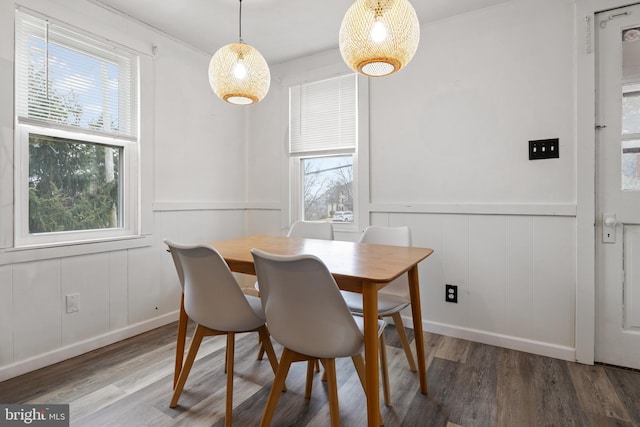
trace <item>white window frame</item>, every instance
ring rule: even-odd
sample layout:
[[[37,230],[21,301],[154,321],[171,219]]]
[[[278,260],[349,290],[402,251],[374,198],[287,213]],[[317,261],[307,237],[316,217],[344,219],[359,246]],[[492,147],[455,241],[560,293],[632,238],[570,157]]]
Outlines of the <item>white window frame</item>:
[[[357,79],[357,142],[354,150],[347,150],[341,149],[318,152],[296,153],[289,153],[289,147],[287,142],[287,183],[289,204],[288,205],[288,212],[284,212],[285,216],[286,228],[296,221],[302,219],[304,201],[302,195],[303,175],[301,165],[303,159],[317,157],[349,154],[353,155],[353,202],[354,220],[350,223],[333,223],[335,232],[358,233],[370,224],[369,193],[369,79],[358,74]],[[306,79],[302,81],[291,79],[288,83],[286,78],[283,87],[286,92],[285,97],[285,107],[287,123],[289,119],[289,88],[298,85],[345,75],[352,72],[347,70],[335,73],[309,72],[305,73]]]
[[[15,247],[67,243],[77,243],[139,235],[138,206],[138,155],[137,142],[121,138],[103,136],[17,122],[16,134],[15,155],[16,163],[14,180],[17,197],[15,203]],[[29,171],[29,134],[36,134],[90,143],[121,147],[123,151],[120,167],[122,215],[122,227],[94,230],[81,230],[33,234],[29,232],[29,185],[28,181]]]
[[[304,181],[304,172],[302,166],[304,160],[325,157],[329,157],[344,156],[348,155],[352,156],[353,172],[352,192],[353,194],[353,208],[355,213],[353,222],[347,223],[339,223],[333,222],[334,227],[346,230],[353,230],[357,229],[357,214],[359,211],[358,196],[358,172],[357,155],[356,150],[330,150],[319,153],[307,153],[300,155],[290,154],[291,194],[291,211],[294,221],[303,219],[304,205],[303,191]]]
[[[89,244],[126,239],[137,239],[137,243],[115,246],[109,243],[105,250],[121,247],[139,247],[148,245],[148,239],[140,240],[145,232],[142,226],[142,220],[149,222],[151,211],[150,201],[141,192],[142,164],[148,164],[149,160],[143,162],[140,158],[140,146],[144,135],[150,134],[151,128],[140,121],[142,106],[150,107],[149,102],[142,100],[141,93],[149,93],[152,83],[144,82],[141,78],[144,69],[150,71],[152,63],[151,58],[136,51],[130,50],[136,56],[137,104],[131,116],[134,128],[138,130],[133,137],[93,131],[88,129],[50,123],[37,119],[19,118],[15,109],[14,140],[13,144],[14,156],[13,191],[13,249],[19,250],[23,249],[68,246],[72,247],[79,244]],[[29,137],[31,133],[91,143],[122,147],[123,151],[120,168],[122,214],[119,227],[95,230],[81,230],[33,234],[29,233],[28,191],[29,161]],[[47,258],[53,255],[43,252],[35,252],[31,255],[18,257],[8,256],[8,260],[12,258],[29,260]],[[58,25],[83,33],[98,40],[112,42],[59,21],[53,21]],[[22,11],[40,18],[51,19],[22,7],[18,9]],[[93,245],[89,252],[99,251],[99,246]],[[0,258],[0,265],[7,261]],[[128,49],[119,44],[122,49]]]

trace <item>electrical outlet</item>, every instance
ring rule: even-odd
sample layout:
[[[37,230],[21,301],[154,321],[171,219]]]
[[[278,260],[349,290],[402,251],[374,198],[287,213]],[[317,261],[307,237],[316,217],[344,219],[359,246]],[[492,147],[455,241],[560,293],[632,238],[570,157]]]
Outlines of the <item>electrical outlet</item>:
[[[69,313],[74,313],[79,311],[79,293],[76,293],[72,294],[66,295],[66,312]]]
[[[459,302],[458,301],[458,287],[459,286],[455,285],[446,284],[445,287],[445,293],[446,291],[445,300],[446,302],[455,303]]]

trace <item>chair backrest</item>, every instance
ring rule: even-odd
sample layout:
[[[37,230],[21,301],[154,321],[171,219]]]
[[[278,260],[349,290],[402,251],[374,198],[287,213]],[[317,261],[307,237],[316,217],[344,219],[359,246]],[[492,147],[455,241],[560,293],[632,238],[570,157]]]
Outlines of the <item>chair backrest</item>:
[[[373,226],[368,226],[365,230],[360,239],[360,243],[366,243],[386,245],[397,246],[412,246],[410,227],[406,226],[391,227]],[[408,278],[407,274],[403,274],[380,291],[380,293],[392,294],[409,300],[409,293]]]
[[[264,324],[264,319],[252,309],[225,261],[219,253],[212,247],[208,245],[184,245],[165,240],[172,254],[178,271],[183,270],[183,286],[185,310],[189,318],[202,325],[220,331],[233,331],[237,332],[252,330]]]
[[[332,223],[326,222],[296,221],[291,227],[288,233],[288,237],[308,238],[328,240],[334,240],[334,232]]]
[[[255,249],[251,249],[261,291],[261,298],[269,330],[274,339],[289,349],[309,356],[330,358],[351,356],[360,352],[363,345],[363,337],[344,300],[334,279],[324,263],[318,258],[312,255],[304,255],[288,256],[271,254]]]
[[[182,265],[178,256],[178,251],[173,251],[169,250],[170,253],[174,262],[174,263],[179,280],[180,285],[184,293],[184,273]],[[168,242],[169,242],[166,238],[162,241],[169,246]]]

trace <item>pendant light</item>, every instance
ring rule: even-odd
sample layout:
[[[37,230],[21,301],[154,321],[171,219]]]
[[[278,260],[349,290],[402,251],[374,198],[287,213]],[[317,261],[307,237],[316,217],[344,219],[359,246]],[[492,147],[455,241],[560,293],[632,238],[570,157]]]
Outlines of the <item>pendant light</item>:
[[[228,103],[240,105],[247,105],[257,103],[265,97],[270,87],[270,73],[268,65],[262,55],[253,47],[243,42],[241,28],[242,16],[242,0],[240,0],[239,19],[239,42],[226,45],[219,49],[213,56],[210,62],[208,73],[210,85],[217,96]]]
[[[339,39],[340,52],[344,60],[350,68],[359,73],[372,77],[377,77],[389,75],[398,71],[408,64],[416,52],[420,36],[420,26],[415,10],[408,0],[357,0],[350,7],[344,17],[340,28]]]

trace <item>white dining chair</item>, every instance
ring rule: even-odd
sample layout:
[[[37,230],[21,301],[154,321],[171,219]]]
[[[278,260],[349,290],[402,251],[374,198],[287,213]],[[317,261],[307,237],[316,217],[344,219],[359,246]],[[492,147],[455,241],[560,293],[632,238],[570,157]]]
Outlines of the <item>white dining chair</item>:
[[[408,275],[405,273],[380,290],[378,294],[378,317],[391,317],[398,333],[411,371],[416,372],[416,365],[406,332],[404,328],[400,312],[410,305],[410,297]],[[396,246],[411,246],[411,235],[409,227],[405,226],[395,227],[369,226],[365,230],[360,239],[360,243],[366,243]],[[343,296],[348,306],[353,313],[362,314],[363,308],[362,295],[354,292],[342,291]],[[390,396],[385,395],[385,403],[390,406]]]
[[[188,317],[197,324],[186,359],[175,384],[170,407],[176,407],[203,338],[207,336],[226,335],[227,339],[226,358],[226,370],[227,374],[226,395],[225,426],[231,426],[232,416],[234,354],[235,333],[258,332],[272,368],[275,374],[278,364],[271,342],[269,332],[265,324],[265,317],[260,298],[244,295],[222,256],[210,245],[183,245],[165,239],[164,243],[169,247],[183,288],[184,308]]]
[[[327,240],[334,240],[334,231],[332,222],[308,221],[296,221],[291,226],[287,235],[287,237],[305,238]],[[257,357],[257,360],[262,360],[264,352],[263,348],[260,346]],[[257,292],[258,297],[259,295],[259,281],[255,281],[254,287]],[[316,370],[319,370],[319,366],[316,363]]]
[[[302,221],[297,221],[292,224],[287,235],[289,237],[307,238],[327,240],[334,240],[334,231],[332,222]]]
[[[310,398],[313,373],[312,362],[319,360],[323,365],[327,374],[328,396],[332,426],[339,426],[339,410],[335,363],[336,358],[351,357],[364,389],[364,360],[361,353],[364,345],[363,330],[363,319],[350,312],[331,273],[320,259],[312,255],[287,256],[271,254],[252,248],[256,272],[261,285],[261,298],[270,331],[275,340],[284,347],[276,376],[260,423],[262,427],[270,425],[291,364],[300,361],[308,361],[305,397]],[[378,321],[378,334],[383,339],[384,320]]]

